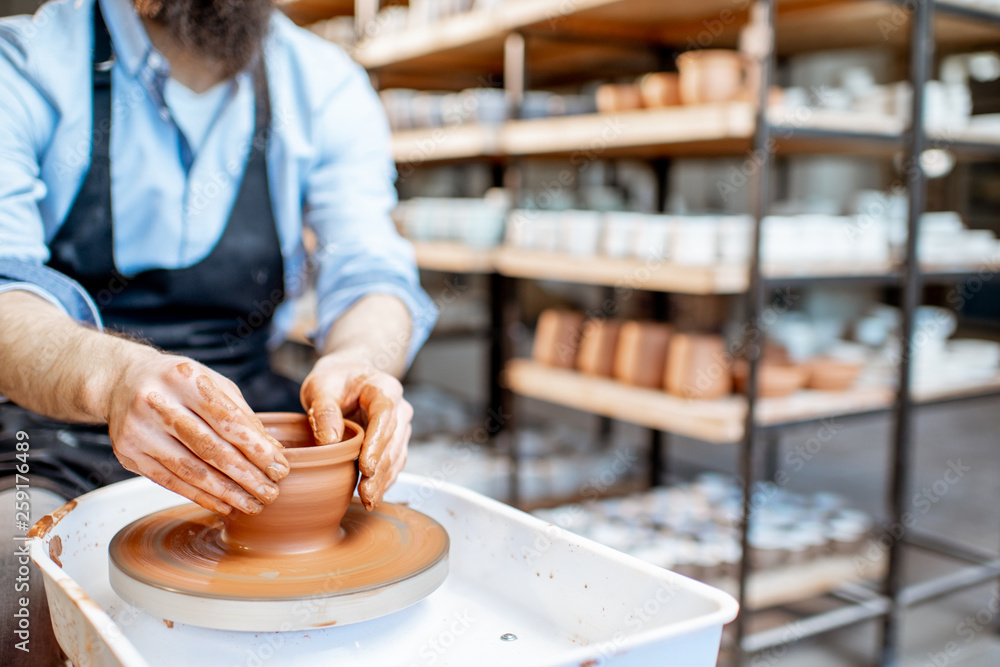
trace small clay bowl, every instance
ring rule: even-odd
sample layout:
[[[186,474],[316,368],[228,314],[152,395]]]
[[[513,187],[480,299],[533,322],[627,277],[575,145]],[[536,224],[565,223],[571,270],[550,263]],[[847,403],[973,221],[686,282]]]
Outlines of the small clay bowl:
[[[808,371],[801,366],[790,364],[781,364],[764,361],[760,364],[758,376],[758,396],[762,398],[775,398],[787,396],[805,387],[808,377]],[[738,360],[733,366],[733,378],[737,393],[745,393],[748,379],[748,366],[744,360]]]
[[[359,474],[357,461],[364,439],[362,427],[346,419],[344,437],[339,443],[316,444],[307,416],[301,414],[287,413],[257,413],[267,431],[285,447],[284,454],[290,465],[290,473],[278,483],[279,497],[255,516],[235,511],[223,518],[224,528],[221,537],[225,543],[242,551],[264,554],[299,554],[328,548],[339,542],[343,535],[340,523],[349,506],[358,482]]]
[[[811,389],[827,391],[845,391],[851,387],[863,369],[863,364],[843,361],[827,358],[817,358],[809,361],[807,365],[809,376],[807,386]]]

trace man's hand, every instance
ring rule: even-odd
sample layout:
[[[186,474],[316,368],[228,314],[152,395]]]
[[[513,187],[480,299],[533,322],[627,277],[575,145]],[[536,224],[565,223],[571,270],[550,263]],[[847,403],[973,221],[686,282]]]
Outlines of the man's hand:
[[[58,420],[91,424],[108,423],[114,450],[123,465],[213,511],[227,515],[233,507],[255,514],[278,496],[275,482],[288,474],[288,465],[278,442],[269,437],[232,382],[204,366],[183,357],[167,355],[143,344],[78,325],[55,306],[31,293],[14,290],[0,294],[0,380],[0,391],[23,407]]]
[[[318,443],[332,443],[341,441],[344,431],[344,415],[351,417],[365,426],[365,437],[358,462],[362,477],[358,487],[359,495],[367,510],[374,510],[381,501],[384,493],[393,483],[405,464],[413,414],[413,409],[403,397],[402,385],[396,378],[369,365],[355,360],[350,356],[333,353],[322,357],[302,385],[301,400],[306,410]]]
[[[146,348],[126,365],[119,381],[109,392],[107,421],[116,456],[126,469],[142,475],[214,512],[225,515],[234,507],[248,514],[256,514],[278,497],[277,482],[288,474],[289,469],[280,444],[268,435],[234,383],[199,363]]]

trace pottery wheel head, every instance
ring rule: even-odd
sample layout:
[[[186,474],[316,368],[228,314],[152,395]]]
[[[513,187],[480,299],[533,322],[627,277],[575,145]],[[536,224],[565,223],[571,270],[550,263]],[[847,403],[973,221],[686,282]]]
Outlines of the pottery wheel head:
[[[252,631],[293,630],[363,621],[392,613],[415,603],[435,590],[446,578],[449,538],[443,527],[433,519],[401,505],[386,503],[370,513],[355,499],[341,522],[344,537],[325,549],[290,555],[247,552],[222,540],[223,518],[190,503],[160,511],[129,524],[116,534],[109,546],[111,585],[121,598],[157,617],[209,628]]]

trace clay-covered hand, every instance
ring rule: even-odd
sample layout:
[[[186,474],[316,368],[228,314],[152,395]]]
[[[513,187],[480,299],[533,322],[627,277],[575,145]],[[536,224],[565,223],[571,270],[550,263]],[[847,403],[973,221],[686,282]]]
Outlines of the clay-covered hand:
[[[302,405],[306,410],[318,443],[332,443],[341,441],[344,431],[344,415],[355,417],[365,426],[365,437],[359,459],[361,478],[358,488],[358,495],[368,510],[374,510],[381,501],[385,491],[392,485],[405,464],[413,414],[413,409],[403,397],[402,385],[395,377],[365,364],[331,353],[321,358],[303,384],[301,394]]]
[[[234,383],[223,376],[192,360],[151,350],[128,362],[119,380],[110,392],[107,405],[109,430],[116,456],[126,469],[142,475],[214,512],[225,515],[235,508],[249,514],[256,514],[277,498],[277,482],[288,474],[289,469],[280,444],[268,435]]]

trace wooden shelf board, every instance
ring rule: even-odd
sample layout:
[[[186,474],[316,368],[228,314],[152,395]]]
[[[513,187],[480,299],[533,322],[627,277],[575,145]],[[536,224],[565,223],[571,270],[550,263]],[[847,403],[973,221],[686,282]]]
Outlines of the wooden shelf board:
[[[790,109],[783,107],[774,107],[768,109],[768,118],[776,130],[789,130],[802,129],[816,131],[839,132],[850,132],[854,134],[881,136],[890,138],[901,137],[905,128],[902,120],[896,116],[810,108],[798,109]]]
[[[936,401],[969,397],[997,392],[1000,392],[1000,376],[960,383],[942,383],[931,386],[921,385],[914,386],[912,393],[914,401],[918,403],[927,403]]]
[[[735,395],[717,400],[690,400],[671,395],[659,390],[632,387],[607,378],[588,376],[574,371],[549,367],[525,359],[515,359],[506,368],[506,382],[514,393],[714,443],[733,443],[742,440],[745,402],[742,396]],[[896,392],[889,387],[857,387],[845,392],[802,391],[787,397],[761,399],[758,403],[757,420],[760,425],[775,425],[880,410],[891,406]],[[1000,375],[990,379],[953,386],[914,390],[915,400],[921,402],[1000,391]]]
[[[777,42],[779,52],[786,54],[832,49],[871,46],[888,46],[900,51],[905,50],[909,43],[909,10],[895,3],[866,0],[848,0],[831,2],[816,6],[793,6],[779,12]],[[1000,37],[1000,24],[978,23],[952,15],[936,12],[934,31],[938,46],[950,49],[964,49],[994,42]]]
[[[622,148],[723,141],[729,139],[747,139],[752,135],[754,124],[753,108],[748,104],[732,103],[632,111],[610,114],[595,114],[510,122],[501,126],[500,146],[506,154],[517,155],[570,153],[591,154]]]
[[[496,126],[472,124],[446,127],[408,130],[394,132],[392,138],[392,152],[396,162],[414,165],[429,162],[496,155],[500,153],[498,130]]]
[[[726,0],[707,0],[697,3],[666,0],[513,0],[492,8],[455,15],[426,26],[412,27],[390,34],[378,35],[358,46],[355,56],[362,65],[371,69],[437,72],[444,78],[451,71],[469,68],[470,61],[476,61],[481,71],[501,71],[504,37],[515,30],[534,36],[560,38],[559,51],[571,57],[546,67],[533,66],[533,76],[546,75],[545,69],[570,67],[596,45],[630,41],[638,52],[645,43],[685,48],[732,48],[737,44],[738,32],[747,19],[747,8]],[[907,10],[895,3],[871,0],[778,0],[778,52],[791,53],[831,48],[886,45],[904,50],[909,38]],[[935,28],[940,47],[965,48],[996,42],[1000,33],[1000,21],[973,21],[951,13],[937,12]],[[534,39],[533,47],[544,50],[547,45]]]
[[[354,0],[278,0],[277,7],[299,25],[304,25],[330,18],[341,16],[354,16]]]
[[[511,390],[517,394],[556,403],[584,411],[696,438],[711,442],[726,443],[740,441],[743,429],[740,417],[743,411],[741,399],[735,396],[715,401],[692,401],[667,394],[661,391],[632,387],[607,378],[587,376],[573,371],[552,368],[527,360],[516,359],[510,361],[506,369],[506,381]]]
[[[490,248],[481,249],[473,248],[459,242],[438,242],[420,241],[413,243],[414,250],[418,267],[429,270],[459,273],[490,273],[494,271],[494,250]]]
[[[744,103],[724,103],[625,112],[511,121],[496,125],[473,124],[399,131],[393,134],[393,153],[397,163],[408,164],[486,157],[544,155],[588,159],[626,155],[742,155],[750,148],[754,125],[754,113],[751,105]],[[824,153],[862,148],[866,153],[891,154],[901,148],[904,123],[894,116],[809,109],[805,114],[774,107],[768,114],[780,151],[790,153]],[[944,144],[966,145],[971,144],[1000,149],[1000,136],[987,130],[969,129],[954,133],[929,132],[929,139]]]
[[[884,555],[872,562],[865,558],[866,569],[860,573],[853,555],[840,555],[820,558],[805,563],[752,572],[748,582],[748,594],[745,606],[751,610],[758,610],[811,599],[831,593],[845,584],[856,582],[863,579],[878,580],[884,572],[886,561]],[[738,595],[738,583],[733,577],[706,582],[734,595]]]
[[[753,131],[754,115],[750,104],[731,103],[624,112],[615,114],[594,114],[511,121],[498,125],[474,124],[400,131],[394,132],[392,151],[397,163],[417,164],[436,161],[507,155],[567,155],[593,159],[606,155],[633,152],[718,155],[737,154],[747,148]]]
[[[496,251],[495,261],[498,272],[511,277],[543,279],[646,290],[696,294],[733,294],[745,291],[747,282],[745,268],[737,266],[687,266],[653,260],[603,257],[579,257],[562,254],[523,250],[512,248],[501,248]]]
[[[501,246],[494,248],[472,248],[460,242],[442,241],[413,241],[418,266],[425,269],[463,273],[489,273],[494,271],[510,277],[567,282],[625,288],[688,294],[740,294],[748,288],[747,267],[739,264],[686,265],[660,261],[600,256],[578,256]],[[886,278],[898,277],[898,267],[885,263],[819,264],[764,264],[764,274],[768,279],[781,280],[815,279]],[[945,279],[953,272],[957,279],[981,267],[938,267],[928,266],[921,269],[935,279]],[[999,267],[988,267],[994,273]]]

